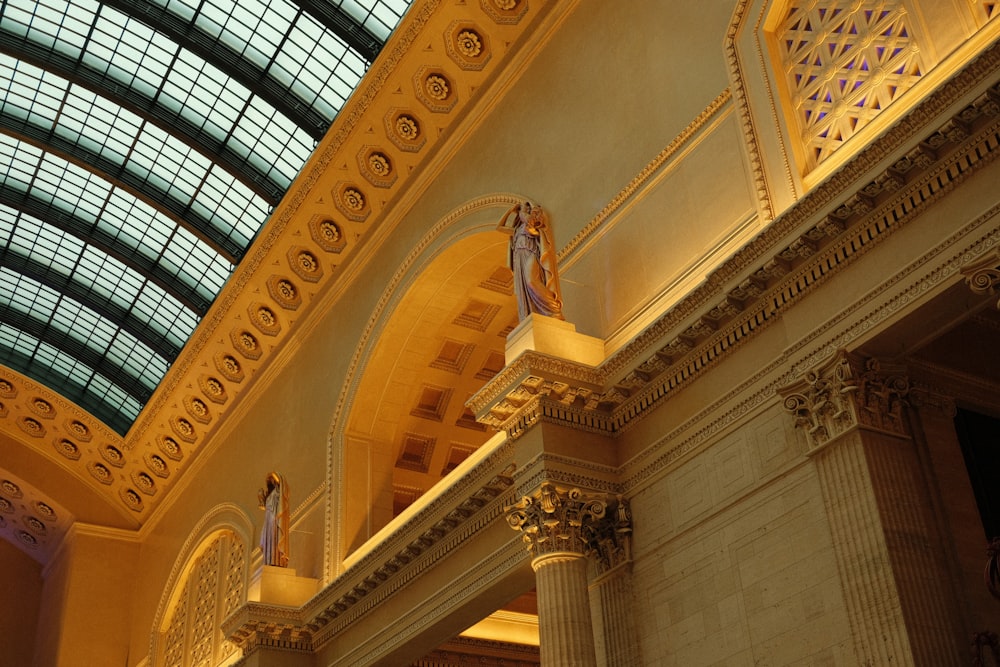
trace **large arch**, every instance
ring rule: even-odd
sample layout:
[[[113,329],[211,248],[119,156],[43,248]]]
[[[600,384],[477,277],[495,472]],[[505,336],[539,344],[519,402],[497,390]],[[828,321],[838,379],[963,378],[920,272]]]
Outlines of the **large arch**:
[[[495,229],[498,219],[523,196],[504,193],[477,199],[453,210],[430,230],[401,265],[384,292],[358,346],[331,427],[330,458],[331,491],[328,499],[326,580],[332,579],[341,569],[344,558],[394,518],[404,501],[393,488],[411,492],[411,501],[492,435],[478,426],[463,409],[466,398],[502,367],[506,332],[516,323],[516,306],[509,287],[509,271],[506,267],[507,237]]]

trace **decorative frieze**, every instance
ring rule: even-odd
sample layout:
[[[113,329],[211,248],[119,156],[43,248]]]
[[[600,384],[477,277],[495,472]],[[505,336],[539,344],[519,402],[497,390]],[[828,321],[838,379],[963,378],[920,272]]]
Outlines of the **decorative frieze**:
[[[502,472],[488,477],[454,498],[445,506],[432,506],[418,514],[393,537],[388,538],[381,547],[353,565],[300,610],[249,601],[223,622],[223,632],[242,649],[245,657],[261,646],[272,646],[292,650],[311,651],[357,620],[373,607],[400,589],[481,528],[500,517],[500,505],[493,502],[513,485],[512,468],[505,468]]]

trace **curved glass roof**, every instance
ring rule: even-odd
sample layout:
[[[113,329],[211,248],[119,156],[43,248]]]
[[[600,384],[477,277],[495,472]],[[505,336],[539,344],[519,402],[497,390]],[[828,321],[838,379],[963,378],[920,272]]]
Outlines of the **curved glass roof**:
[[[0,0],[0,289],[0,362],[58,391],[124,435],[262,227],[410,4],[410,0],[115,0]]]

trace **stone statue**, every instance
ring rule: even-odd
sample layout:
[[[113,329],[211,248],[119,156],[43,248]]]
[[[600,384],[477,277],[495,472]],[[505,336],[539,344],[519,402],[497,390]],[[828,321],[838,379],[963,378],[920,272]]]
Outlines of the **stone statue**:
[[[563,320],[562,303],[556,261],[556,254],[550,228],[546,223],[543,211],[539,205],[526,202],[511,207],[497,226],[497,230],[511,235],[508,262],[514,276],[514,292],[517,300],[519,320],[524,320],[531,312]],[[513,226],[507,226],[511,215],[515,213]]]
[[[259,507],[264,510],[264,522],[261,533],[260,544],[263,555],[263,565],[286,567],[288,563],[288,532],[289,514],[288,485],[277,472],[271,471],[266,478],[266,488],[259,489],[258,494]]]

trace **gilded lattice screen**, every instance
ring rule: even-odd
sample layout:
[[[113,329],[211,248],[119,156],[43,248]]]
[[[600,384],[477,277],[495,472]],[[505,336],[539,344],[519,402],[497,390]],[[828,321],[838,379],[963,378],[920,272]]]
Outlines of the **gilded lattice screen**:
[[[220,623],[245,600],[245,549],[241,539],[233,533],[222,533],[215,536],[207,547],[203,549],[190,569],[171,612],[170,621],[164,636],[164,659],[162,664],[166,667],[212,667],[228,661],[236,651],[236,647],[221,636]]]
[[[782,68],[785,74],[794,118],[804,150],[807,171],[818,165],[914,84],[925,71],[920,49],[913,35],[904,3],[899,0],[836,0],[823,2],[792,1],[775,33]]]

